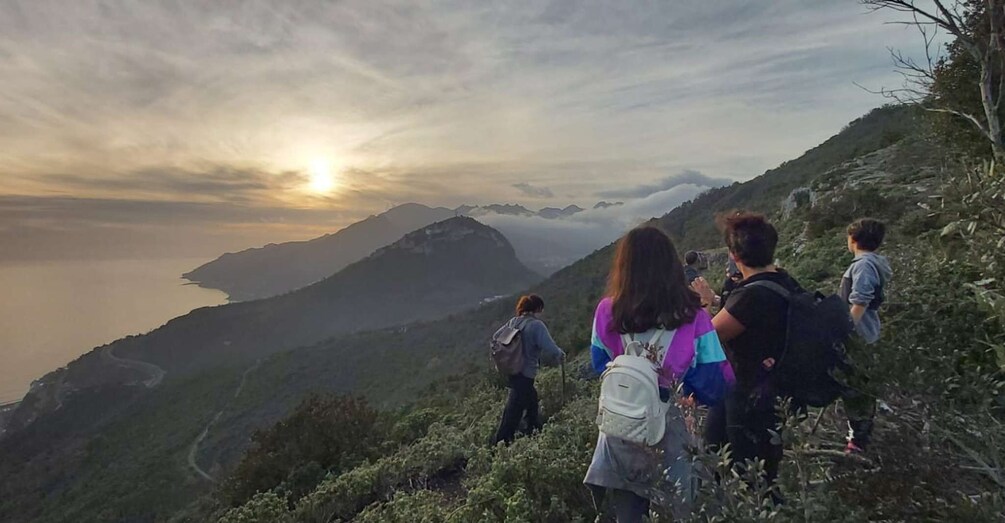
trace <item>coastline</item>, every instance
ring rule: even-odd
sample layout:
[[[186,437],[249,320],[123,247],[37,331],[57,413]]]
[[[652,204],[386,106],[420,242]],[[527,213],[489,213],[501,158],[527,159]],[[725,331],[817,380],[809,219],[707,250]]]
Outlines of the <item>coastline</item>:
[[[0,404],[0,438],[6,432],[7,420],[10,415],[14,412],[23,400],[24,399],[16,401]]]
[[[134,260],[74,261],[4,266],[0,280],[6,291],[0,302],[0,353],[6,364],[0,371],[0,406],[21,400],[30,389],[31,383],[100,346],[127,336],[149,332],[180,316],[199,308],[228,303],[226,293],[193,285],[178,276],[202,259],[179,258],[159,260]]]

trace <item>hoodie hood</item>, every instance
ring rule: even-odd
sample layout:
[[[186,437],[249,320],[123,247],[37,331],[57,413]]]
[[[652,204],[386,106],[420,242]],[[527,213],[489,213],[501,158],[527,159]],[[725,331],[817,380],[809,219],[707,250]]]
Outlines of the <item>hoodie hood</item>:
[[[871,252],[861,253],[855,260],[865,259],[872,263],[879,273],[881,280],[881,284],[885,285],[892,277],[893,273],[890,263],[887,257]]]

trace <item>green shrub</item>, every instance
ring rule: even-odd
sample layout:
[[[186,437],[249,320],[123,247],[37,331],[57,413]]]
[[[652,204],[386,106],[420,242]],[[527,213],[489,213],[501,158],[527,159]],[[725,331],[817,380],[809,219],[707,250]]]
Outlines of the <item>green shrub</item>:
[[[391,426],[389,436],[389,443],[396,445],[407,445],[412,443],[426,435],[431,425],[442,416],[442,413],[435,409],[431,408],[421,408],[417,409],[403,409],[397,413],[397,419]]]
[[[421,490],[413,492],[398,492],[390,502],[370,506],[358,515],[355,519],[358,523],[441,523],[449,520],[449,500],[441,493],[428,490]]]
[[[285,523],[293,521],[287,512],[287,501],[272,491],[254,495],[246,504],[229,510],[219,519],[219,523]]]
[[[413,444],[344,473],[331,476],[321,483],[317,489],[298,503],[295,514],[298,521],[326,522],[334,518],[348,520],[372,503],[389,501],[397,491],[426,488],[461,472],[471,457],[486,444],[496,422],[503,399],[501,391],[483,386],[470,392],[464,397],[455,397],[439,410],[440,416],[438,421],[429,426],[427,433]]]
[[[238,506],[252,498],[256,493],[269,491],[278,487],[292,502],[311,491],[328,471],[338,472],[350,469],[367,459],[375,456],[386,436],[379,429],[377,413],[368,406],[364,400],[343,396],[309,396],[289,416],[270,428],[253,434],[253,446],[244,456],[234,472],[223,484],[221,492],[225,500],[233,506]]]
[[[531,438],[519,438],[510,447],[480,448],[468,466],[467,494],[463,505],[456,510],[456,521],[524,521],[561,522],[592,519],[594,515],[590,496],[582,481],[591,460],[597,434],[595,422],[596,397],[584,397],[571,402],[546,425],[541,433]]]

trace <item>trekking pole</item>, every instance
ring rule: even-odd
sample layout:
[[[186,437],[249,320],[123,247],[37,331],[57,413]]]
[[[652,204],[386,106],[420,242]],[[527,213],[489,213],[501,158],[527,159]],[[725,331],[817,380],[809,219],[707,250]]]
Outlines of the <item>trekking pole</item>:
[[[561,377],[560,396],[562,408],[565,406],[565,385],[566,377],[564,359],[560,363]]]

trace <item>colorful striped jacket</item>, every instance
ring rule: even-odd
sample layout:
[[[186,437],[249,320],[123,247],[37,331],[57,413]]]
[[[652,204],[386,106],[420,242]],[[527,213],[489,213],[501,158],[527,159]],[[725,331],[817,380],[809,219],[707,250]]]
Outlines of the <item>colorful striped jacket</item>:
[[[735,378],[713,326],[709,314],[703,309],[697,312],[694,320],[690,323],[679,326],[674,332],[665,355],[660,380],[661,387],[669,388],[679,381],[683,381],[683,391],[685,395],[693,395],[701,404],[712,405],[718,403],[724,396],[726,391],[735,382]],[[624,352],[621,337],[613,323],[612,298],[604,298],[598,305],[594,318],[591,349],[593,368],[598,374],[602,374],[608,363]],[[647,333],[641,333],[644,340]]]

